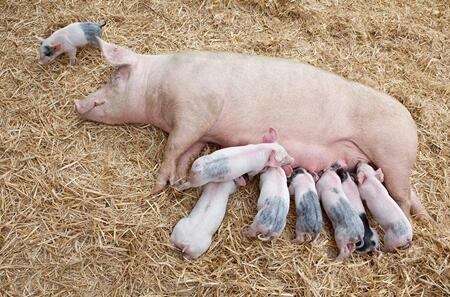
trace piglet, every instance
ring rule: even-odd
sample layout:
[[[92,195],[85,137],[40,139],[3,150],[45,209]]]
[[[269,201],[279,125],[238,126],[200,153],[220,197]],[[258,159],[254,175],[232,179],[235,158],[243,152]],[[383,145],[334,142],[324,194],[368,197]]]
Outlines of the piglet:
[[[371,166],[365,163],[359,163],[357,167],[358,189],[362,199],[365,201],[367,206],[374,218],[381,226],[385,232],[384,239],[384,251],[393,251],[398,248],[405,248],[410,246],[412,241],[413,235],[412,227],[404,213],[390,195],[382,183],[384,176],[380,167],[376,172]]]
[[[218,182],[234,180],[240,185],[246,185],[242,176],[247,173],[251,178],[267,167],[284,167],[289,176],[293,168],[285,165],[291,164],[294,160],[280,144],[276,143],[277,133],[275,129],[270,128],[268,132],[263,138],[263,143],[232,147],[221,149],[214,152],[208,155],[200,157],[193,162],[188,180],[176,188],[181,191],[189,188],[201,186],[210,182]]]
[[[323,224],[321,208],[315,185],[315,181],[312,175],[302,168],[296,168],[293,173],[290,179],[289,191],[291,195],[295,195],[295,201],[297,217],[296,224],[296,238],[294,242],[302,244],[305,240],[305,234],[311,234],[313,243],[318,238]]]
[[[209,183],[204,186],[202,194],[197,203],[191,212],[188,217],[181,219],[176,225],[171,235],[171,241],[173,245],[181,249],[184,256],[188,259],[195,259],[202,255],[209,247],[212,241],[212,237],[221,224],[224,217],[229,196],[235,191],[236,187],[234,180],[220,183]]]
[[[338,261],[342,261],[349,257],[352,252],[356,250],[356,243],[362,241],[364,236],[364,225],[356,212],[351,205],[343,190],[339,176],[336,173],[336,167],[325,170],[316,185],[317,191],[325,211],[332,223],[334,230],[334,235],[337,246],[339,250],[339,254],[336,259]]]
[[[336,172],[341,180],[343,190],[345,194],[349,200],[351,205],[358,214],[364,226],[364,236],[363,241],[357,244],[356,249],[357,252],[364,253],[370,252],[376,250],[379,246],[379,238],[378,234],[374,228],[370,227],[366,212],[359,193],[358,188],[351,174],[343,169],[338,169]]]
[[[247,236],[252,237],[258,236],[258,238],[264,241],[270,240],[273,237],[279,237],[284,229],[286,224],[286,220],[289,208],[289,191],[287,185],[287,180],[285,172],[281,167],[269,167],[265,172],[260,175],[260,193],[257,205],[258,212],[252,224],[247,232]]]
[[[88,44],[92,45],[99,46],[99,42],[96,37],[101,37],[102,28],[106,23],[105,20],[102,24],[98,24],[90,22],[79,23],[78,21],[56,31],[49,37],[45,39],[41,37],[36,36],[40,42],[40,56],[39,63],[43,65],[50,63],[58,56],[64,53],[68,53],[70,60],[70,64],[73,65],[76,63],[76,56],[77,48]]]

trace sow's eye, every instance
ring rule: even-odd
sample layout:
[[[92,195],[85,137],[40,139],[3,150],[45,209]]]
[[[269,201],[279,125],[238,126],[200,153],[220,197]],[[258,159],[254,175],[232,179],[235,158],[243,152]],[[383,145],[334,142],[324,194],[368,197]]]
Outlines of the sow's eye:
[[[120,73],[114,73],[111,79],[111,83],[114,85],[118,85],[117,84],[120,80],[121,78]]]

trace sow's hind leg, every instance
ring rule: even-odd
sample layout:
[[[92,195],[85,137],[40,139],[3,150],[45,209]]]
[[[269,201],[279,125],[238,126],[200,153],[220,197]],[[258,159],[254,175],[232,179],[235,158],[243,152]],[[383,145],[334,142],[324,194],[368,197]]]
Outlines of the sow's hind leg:
[[[416,158],[417,148],[417,132],[414,124],[411,119],[403,120],[397,118],[398,121],[384,129],[379,129],[373,133],[369,133],[372,137],[372,143],[376,145],[369,148],[371,161],[375,164],[375,166],[381,168],[384,174],[384,183],[389,193],[409,218],[411,213],[422,219],[430,218],[427,212],[415,195],[411,195],[411,173]]]

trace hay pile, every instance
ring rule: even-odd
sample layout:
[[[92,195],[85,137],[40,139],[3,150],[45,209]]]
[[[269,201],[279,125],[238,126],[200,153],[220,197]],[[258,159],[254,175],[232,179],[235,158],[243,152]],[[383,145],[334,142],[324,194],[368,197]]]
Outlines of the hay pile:
[[[65,7],[54,2],[17,0],[0,2],[0,228],[0,296],[140,296],[206,295],[359,296],[441,296],[450,294],[450,271],[449,122],[450,9],[447,1],[334,1],[295,3],[288,1],[111,1],[69,1]],[[113,69],[104,62],[98,49],[86,48],[79,51],[77,66],[69,67],[67,55],[45,68],[38,65],[36,34],[47,36],[57,29],[75,21],[107,21],[104,38],[142,53],[160,53],[198,49],[232,51],[298,59],[392,94],[410,110],[419,128],[420,146],[412,183],[437,224],[433,226],[414,222],[415,237],[413,247],[397,254],[355,255],[343,264],[331,261],[337,252],[328,223],[315,246],[295,246],[289,242],[294,236],[295,215],[291,208],[286,230],[280,239],[267,243],[249,240],[242,234],[256,213],[257,190],[256,182],[233,195],[223,224],[208,253],[196,261],[187,262],[169,245],[169,235],[176,222],[190,211],[199,195],[195,189],[180,195],[169,189],[157,196],[150,196],[150,188],[161,162],[166,135],[157,128],[140,125],[109,126],[80,120],[74,111],[73,102],[98,88],[109,78]]]

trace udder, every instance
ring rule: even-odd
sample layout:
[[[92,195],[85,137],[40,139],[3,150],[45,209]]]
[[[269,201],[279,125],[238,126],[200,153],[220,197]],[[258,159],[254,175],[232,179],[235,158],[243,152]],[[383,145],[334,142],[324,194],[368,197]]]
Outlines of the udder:
[[[301,167],[313,172],[317,172],[326,169],[339,160],[345,162],[347,170],[353,170],[359,161],[367,162],[369,161],[367,157],[364,153],[353,141],[343,140],[328,145],[322,144],[307,144],[299,142],[290,142],[284,145],[288,152],[295,160],[292,167]]]

